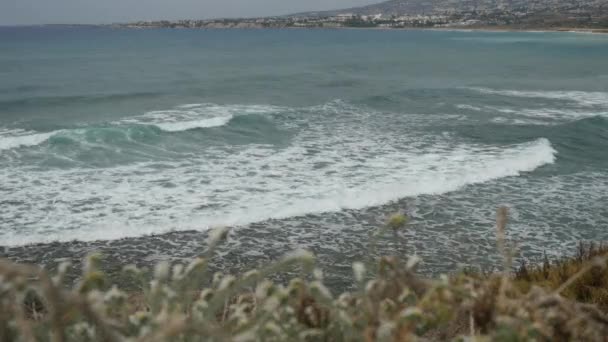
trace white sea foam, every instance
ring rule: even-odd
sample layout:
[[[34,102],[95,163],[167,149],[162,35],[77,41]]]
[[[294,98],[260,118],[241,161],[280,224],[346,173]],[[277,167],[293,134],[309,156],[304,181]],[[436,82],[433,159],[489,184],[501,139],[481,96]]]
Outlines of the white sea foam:
[[[493,122],[502,123],[522,124],[541,125],[553,125],[562,123],[565,121],[572,121],[599,116],[608,116],[608,111],[600,111],[573,109],[564,109],[548,108],[532,109],[528,108],[520,109],[505,107],[486,106],[484,107],[487,112],[495,112],[509,115],[506,117],[497,117],[492,119]]]
[[[40,133],[28,131],[20,130],[0,130],[0,150],[8,150],[23,147],[35,146],[41,144],[46,141],[51,137],[59,132],[57,131],[45,133]]]
[[[555,160],[555,151],[545,138],[533,142],[504,148],[463,145],[455,149],[440,145],[424,153],[397,150],[368,141],[343,142],[340,150],[328,149],[315,156],[308,155],[309,146],[294,146],[279,152],[270,147],[254,146],[233,154],[221,154],[222,158],[213,163],[207,163],[203,160],[193,160],[190,165],[167,164],[161,173],[151,164],[130,165],[103,170],[57,170],[44,172],[17,170],[3,170],[0,179],[18,179],[10,187],[10,200],[27,204],[28,218],[20,215],[26,208],[12,207],[0,214],[0,221],[21,229],[18,234],[8,231],[0,232],[0,236],[6,245],[51,241],[114,239],[176,230],[205,229],[218,225],[240,225],[264,220],[377,206],[397,199],[425,194],[441,194],[457,190],[468,185],[482,183],[531,171]],[[384,150],[384,154],[366,155],[365,149]],[[14,172],[19,172],[22,177],[16,178]]]
[[[187,109],[195,108],[203,106],[204,104],[197,103],[195,104],[189,104],[179,105],[178,108]]]
[[[495,113],[505,114],[507,115],[491,118],[491,121],[496,123],[522,125],[554,125],[563,123],[565,121],[573,121],[592,117],[601,116],[605,117],[608,116],[608,112],[607,108],[582,108],[578,107],[574,108],[549,108],[521,108],[493,106],[476,106],[464,104],[458,104],[456,108],[492,114]]]
[[[176,122],[156,123],[155,125],[165,131],[170,132],[177,132],[189,130],[199,128],[207,128],[223,126],[227,124],[232,118],[232,116],[226,116],[224,117],[218,117],[206,119],[192,121]]]
[[[259,114],[264,115],[273,113],[279,111],[281,107],[258,105],[228,105],[206,104],[185,104],[174,109],[148,112],[143,115],[129,118],[118,122],[119,123],[130,123],[154,125],[165,131],[172,132],[176,132],[202,128],[220,127],[228,124],[233,117],[241,115]]]
[[[542,109],[524,109],[518,112],[522,115],[530,117],[539,118],[564,119],[582,119],[590,117],[599,116],[604,116],[608,115],[608,111],[592,111],[570,110],[564,110],[548,108],[544,108]]]
[[[258,114],[262,115],[275,113],[279,111],[288,109],[273,106],[253,105],[227,105],[205,104],[186,104],[170,110],[156,111],[149,112],[139,116],[132,117],[112,123],[116,125],[129,124],[143,124],[156,126],[162,130],[169,132],[177,132],[201,128],[219,127],[228,124],[233,117],[240,115]],[[23,147],[28,147],[40,145],[56,134],[69,131],[63,130],[43,133],[18,129],[10,130],[4,129],[0,129],[0,151],[13,149]]]
[[[469,89],[486,94],[498,95],[511,97],[530,98],[540,98],[560,100],[570,101],[584,107],[593,107],[597,106],[604,107],[608,107],[608,93],[604,92],[567,91],[530,91],[508,90],[502,90],[486,88],[469,88]]]
[[[491,121],[495,123],[503,124],[516,125],[537,125],[548,126],[557,124],[556,122],[550,121],[537,120],[522,118],[523,119],[518,118],[508,117],[496,117],[491,120]]]
[[[6,245],[69,240],[108,240],[178,230],[204,230],[217,225],[240,225],[267,220],[377,206],[406,197],[452,192],[473,184],[490,182],[506,177],[514,177],[555,161],[556,152],[547,139],[541,139],[518,145],[504,146],[463,143],[450,134],[433,135],[415,127],[428,125],[449,116],[409,115],[377,112],[340,101],[333,101],[324,105],[295,109],[266,106],[204,106],[205,113],[186,114],[181,110],[147,113],[145,118],[136,117],[128,124],[154,121],[158,124],[184,124],[194,119],[207,120],[206,115],[222,118],[250,113],[280,113],[271,118],[278,129],[288,130],[295,133],[287,146],[261,145],[225,145],[201,149],[200,154],[179,160],[119,165],[107,168],[31,169],[20,167],[0,169],[0,197],[11,202],[0,211],[0,225],[19,228],[0,230],[0,239]],[[169,127],[181,131],[189,127]],[[177,117],[181,119],[172,122],[168,119]]]
[[[471,105],[465,104],[460,104],[456,105],[456,108],[466,110],[478,111],[482,111],[483,109],[479,107]]]

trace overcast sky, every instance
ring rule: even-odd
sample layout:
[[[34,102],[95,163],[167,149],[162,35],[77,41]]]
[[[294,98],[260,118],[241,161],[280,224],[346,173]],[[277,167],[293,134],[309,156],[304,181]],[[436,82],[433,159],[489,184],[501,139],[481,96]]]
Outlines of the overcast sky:
[[[380,2],[380,0],[0,0],[0,25],[44,24],[55,23],[106,23],[158,19],[198,19],[224,17],[244,17],[278,15],[304,11],[326,10],[343,8]]]

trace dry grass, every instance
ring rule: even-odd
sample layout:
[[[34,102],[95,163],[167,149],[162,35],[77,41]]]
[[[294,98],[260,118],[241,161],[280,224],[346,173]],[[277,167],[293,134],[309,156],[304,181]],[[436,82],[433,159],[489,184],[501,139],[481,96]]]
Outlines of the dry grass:
[[[159,264],[150,277],[134,267],[127,267],[124,272],[142,284],[142,293],[130,296],[115,288],[108,288],[109,281],[99,270],[99,259],[95,256],[88,258],[80,284],[70,289],[61,285],[67,266],[60,267],[58,274],[51,275],[40,268],[0,261],[0,341],[315,341],[426,341],[433,340],[497,341],[607,341],[608,318],[601,309],[606,309],[606,248],[602,246],[582,246],[577,257],[535,267],[523,265],[515,275],[510,274],[511,251],[504,239],[509,211],[502,207],[497,214],[497,246],[505,258],[504,272],[486,277],[481,277],[464,274],[432,280],[416,276],[417,258],[402,260],[395,257],[383,257],[371,271],[361,263],[353,263],[353,270],[357,284],[356,291],[335,296],[324,286],[321,272],[314,271],[314,256],[304,251],[297,252],[264,269],[251,271],[239,276],[207,273],[207,262],[212,256],[215,248],[226,236],[227,230],[218,230],[210,239],[207,254],[187,265]],[[303,275],[282,286],[267,280],[274,274],[296,267]],[[392,218],[387,225],[393,229]]]
[[[551,262],[546,257],[542,265],[532,266],[522,263],[515,275],[514,284],[521,291],[526,292],[533,286],[540,286],[547,289],[560,292],[561,296],[583,303],[594,304],[608,314],[608,272],[605,261],[608,251],[608,245],[590,243],[586,244],[581,242],[575,256]],[[568,286],[560,289],[569,280]]]

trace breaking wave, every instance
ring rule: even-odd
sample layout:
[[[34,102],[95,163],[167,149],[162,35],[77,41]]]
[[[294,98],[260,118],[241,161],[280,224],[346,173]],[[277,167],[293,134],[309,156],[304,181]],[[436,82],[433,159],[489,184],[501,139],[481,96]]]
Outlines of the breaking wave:
[[[569,101],[584,107],[608,107],[608,93],[604,92],[567,91],[529,91],[507,90],[502,90],[486,88],[468,88],[471,90],[484,94],[525,98],[539,98]]]
[[[236,116],[255,114],[270,114],[281,110],[281,107],[258,105],[228,105],[206,104],[185,104],[169,110],[155,111],[149,112],[143,115],[123,120],[118,123],[127,123],[153,125],[164,131],[171,132],[178,132],[201,128],[208,128],[224,126],[230,122],[230,120]]]
[[[178,132],[200,128],[207,128],[218,127],[223,126],[230,122],[233,116],[227,116],[223,117],[218,117],[206,119],[190,121],[178,122],[171,122],[159,123],[153,124],[157,127],[164,131],[169,132]]]
[[[22,130],[0,130],[0,151],[4,150],[8,150],[17,148],[26,147],[36,146],[43,143],[60,131],[58,131],[43,133],[30,132]]]
[[[190,104],[168,110],[149,112],[103,126],[57,131],[41,136],[29,131],[21,132],[29,144],[39,144],[48,140],[50,149],[19,154],[43,162],[58,154],[58,167],[35,168],[28,164],[15,163],[14,167],[0,169],[0,179],[11,179],[0,190],[0,197],[8,195],[10,201],[0,213],[0,223],[20,229],[0,232],[4,245],[73,240],[109,240],[175,231],[204,230],[217,225],[242,225],[269,220],[380,206],[404,198],[448,193],[473,185],[517,176],[555,162],[557,153],[549,141],[543,138],[515,144],[482,144],[445,134],[434,135],[423,129],[452,116],[448,115],[407,115],[391,112],[378,112],[370,108],[336,100],[318,106],[295,108],[269,106]],[[223,126],[232,121],[234,129],[213,131],[208,134],[174,134],[192,129]],[[10,131],[1,137],[18,132]]]
[[[170,110],[154,111],[150,112],[111,123],[114,127],[128,129],[134,125],[154,126],[163,131],[173,133],[197,129],[219,127],[226,125],[236,116],[255,114],[271,114],[283,110],[279,107],[258,105],[227,105],[205,104],[185,104]],[[37,132],[18,129],[14,130],[0,130],[0,151],[26,147],[33,147],[47,142],[51,137],[59,135],[81,135],[85,131],[95,130],[95,127],[86,128],[66,129],[49,132]]]
[[[270,147],[251,146],[236,154],[225,154],[218,150],[213,163],[207,163],[203,160],[192,160],[189,164],[168,162],[128,165],[102,170],[83,170],[25,171],[11,190],[12,201],[20,204],[8,206],[1,219],[11,226],[28,227],[19,214],[28,206],[28,220],[34,220],[43,225],[33,231],[14,233],[9,231],[0,233],[5,245],[17,245],[41,242],[74,240],[107,240],[161,233],[176,230],[204,230],[217,225],[241,225],[268,220],[377,206],[403,198],[429,194],[444,194],[472,185],[520,175],[555,161],[556,152],[546,138],[521,144],[499,147],[464,145],[458,146],[438,145],[424,152],[389,149],[370,141],[358,141],[341,151],[329,148],[311,157],[308,147],[297,145],[278,151]],[[58,199],[63,205],[54,205],[54,215],[48,216],[47,208]],[[19,171],[3,169],[0,177],[17,178],[9,174]],[[366,155],[365,149],[375,149],[374,156]],[[56,198],[58,188],[62,188],[61,199]],[[66,227],[65,217],[70,217],[70,226]],[[332,144],[332,140],[327,138],[322,145]]]

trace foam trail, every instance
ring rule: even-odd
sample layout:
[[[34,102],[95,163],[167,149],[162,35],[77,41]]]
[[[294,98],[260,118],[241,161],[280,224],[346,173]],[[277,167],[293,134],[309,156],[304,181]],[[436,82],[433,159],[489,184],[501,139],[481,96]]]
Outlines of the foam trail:
[[[541,98],[571,101],[585,107],[592,107],[597,106],[608,107],[608,93],[604,92],[567,91],[529,91],[507,90],[501,90],[486,88],[467,88],[480,93],[486,94],[525,98]]]

